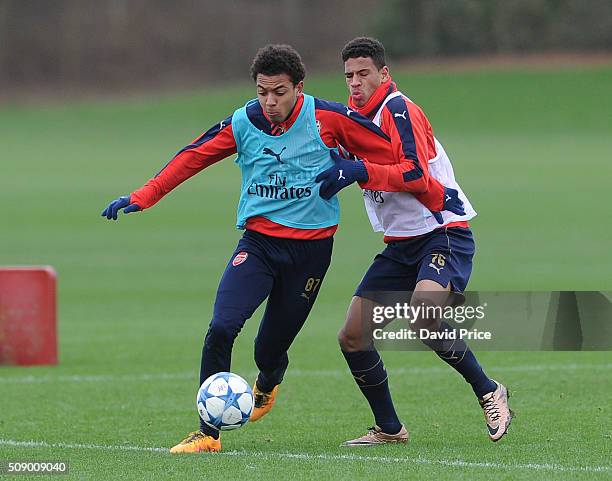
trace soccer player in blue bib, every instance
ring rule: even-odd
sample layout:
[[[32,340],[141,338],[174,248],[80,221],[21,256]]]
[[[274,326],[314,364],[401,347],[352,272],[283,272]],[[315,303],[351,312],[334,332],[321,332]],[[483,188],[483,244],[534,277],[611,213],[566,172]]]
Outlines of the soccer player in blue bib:
[[[231,354],[234,341],[247,319],[267,299],[266,309],[255,342],[254,356],[259,372],[254,386],[255,408],[250,419],[254,422],[270,410],[288,364],[287,351],[304,323],[315,301],[331,259],[333,238],[339,219],[339,207],[335,194],[339,189],[356,181],[366,188],[376,189],[392,180],[396,190],[415,189],[431,197],[427,207],[438,213],[446,208],[461,210],[461,204],[446,201],[448,191],[437,181],[420,182],[416,187],[405,181],[404,171],[409,168],[410,162],[403,162],[401,167],[391,159],[402,154],[392,150],[388,137],[369,120],[341,104],[318,99],[303,93],[304,66],[298,53],[287,45],[269,45],[258,52],[250,69],[257,89],[257,97],[214,126],[179,152],[159,173],[141,188],[110,203],[101,215],[116,220],[119,210],[128,213],[148,209],[182,182],[212,164],[237,153],[236,163],[243,173],[237,216],[237,227],[245,231],[227,265],[217,292],[212,319],[202,349],[200,383],[214,373],[230,370]],[[221,450],[219,431],[200,420],[200,430],[193,432],[171,449],[172,454]],[[334,172],[334,182],[321,184],[315,181],[318,175],[334,166],[339,160],[335,150],[339,143],[368,161],[353,162]],[[458,202],[455,190],[451,196]]]

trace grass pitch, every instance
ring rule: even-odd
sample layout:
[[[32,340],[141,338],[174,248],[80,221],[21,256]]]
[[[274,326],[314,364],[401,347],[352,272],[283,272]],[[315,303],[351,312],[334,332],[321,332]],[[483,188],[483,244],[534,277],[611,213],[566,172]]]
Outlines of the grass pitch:
[[[342,219],[331,268],[309,321],[290,351],[291,364],[274,410],[262,421],[223,436],[222,454],[172,457],[165,450],[197,425],[195,404],[201,344],[210,318],[216,285],[240,234],[233,228],[240,175],[231,159],[217,164],[186,183],[152,209],[109,223],[98,215],[111,199],[134,189],[159,170],[178,149],[254,95],[251,85],[193,95],[39,108],[11,108],[0,111],[0,204],[4,206],[0,231],[0,265],[51,264],[59,273],[61,365],[50,368],[0,368],[0,460],[49,459],[70,461],[70,479],[228,479],[232,476],[285,479],[607,479],[611,479],[610,353],[477,353],[487,372],[513,390],[512,407],[517,413],[509,434],[497,445],[488,441],[481,411],[467,384],[432,353],[384,353],[397,409],[412,434],[409,445],[349,450],[338,447],[341,442],[362,433],[373,422],[366,404],[350,376],[334,340],[354,288],[383,243],[369,228],[358,189],[342,192]],[[471,290],[612,290],[610,279],[612,228],[606,216],[612,146],[609,121],[612,68],[531,72],[395,75],[401,89],[424,108],[454,164],[457,177],[480,214],[472,224],[478,242]],[[261,312],[251,319],[236,343],[232,371],[253,379],[252,342]],[[345,100],[341,77],[309,79],[306,91],[320,97]]]

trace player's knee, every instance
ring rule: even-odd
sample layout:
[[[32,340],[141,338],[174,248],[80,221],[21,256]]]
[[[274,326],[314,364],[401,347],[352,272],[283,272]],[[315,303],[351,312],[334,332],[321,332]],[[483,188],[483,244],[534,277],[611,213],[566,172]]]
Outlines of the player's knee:
[[[353,331],[342,328],[338,333],[338,342],[342,351],[351,352],[363,350],[364,344],[362,337]]]
[[[360,351],[369,345],[371,340],[367,340],[363,332],[364,324],[362,317],[362,299],[356,295],[352,300],[348,310],[345,322],[343,326],[338,333],[337,339],[341,349],[346,352]]]

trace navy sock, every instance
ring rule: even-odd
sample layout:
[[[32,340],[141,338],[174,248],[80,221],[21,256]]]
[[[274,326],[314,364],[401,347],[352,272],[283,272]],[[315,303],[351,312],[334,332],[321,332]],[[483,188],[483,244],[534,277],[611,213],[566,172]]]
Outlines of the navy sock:
[[[438,341],[424,341],[428,346],[435,350],[437,355],[445,362],[463,376],[466,381],[470,384],[475,394],[478,398],[482,398],[487,393],[494,391],[497,387],[496,383],[487,377],[477,360],[474,354],[462,339],[446,340],[441,343]],[[454,328],[445,322],[441,323],[440,331],[452,332],[454,331],[458,334]]]
[[[393,404],[388,384],[387,375],[383,362],[378,352],[374,350],[363,351],[349,352],[342,351],[353,376],[356,381],[358,386],[368,402],[374,415],[376,424],[387,434],[395,434],[401,430],[401,423],[398,418]]]

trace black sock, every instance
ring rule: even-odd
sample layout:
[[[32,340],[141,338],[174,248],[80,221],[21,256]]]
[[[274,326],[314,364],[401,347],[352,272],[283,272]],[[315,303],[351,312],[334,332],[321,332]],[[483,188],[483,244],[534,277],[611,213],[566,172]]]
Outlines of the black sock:
[[[399,432],[401,428],[401,423],[397,416],[392,400],[388,384],[387,375],[383,362],[378,352],[374,350],[350,352],[342,351],[353,376],[356,381],[358,386],[368,402],[374,415],[376,424],[387,434],[395,434]]]
[[[496,383],[487,377],[472,351],[462,339],[458,338],[454,340],[446,340],[441,343],[438,341],[424,341],[428,346],[435,350],[437,355],[444,361],[464,377],[464,378],[471,386],[474,392],[478,398],[482,398],[487,393],[494,391],[497,387]],[[458,337],[458,332],[451,326],[445,322],[441,323],[440,331],[452,332],[455,331]]]
[[[205,434],[211,436],[215,439],[219,439],[219,434],[220,436],[219,430],[212,428],[206,424],[200,418],[200,431]]]

